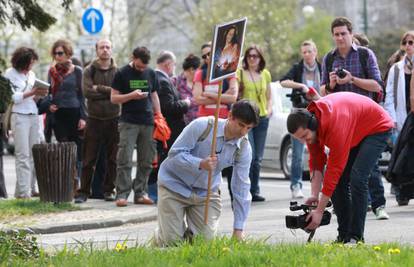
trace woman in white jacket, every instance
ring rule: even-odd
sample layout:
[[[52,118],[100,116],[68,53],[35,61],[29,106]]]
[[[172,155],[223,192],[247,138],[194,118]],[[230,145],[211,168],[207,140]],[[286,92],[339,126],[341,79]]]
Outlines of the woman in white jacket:
[[[412,78],[414,71],[413,63],[414,59],[414,31],[408,31],[402,36],[401,43],[401,49],[406,52],[402,60],[394,64],[389,71],[386,87],[386,95],[384,107],[393,119],[395,124],[396,134],[400,133],[407,115],[410,111],[414,111],[414,81]]]
[[[19,47],[14,52],[11,59],[12,67],[6,70],[4,76],[8,78],[13,86],[13,93],[12,98],[13,104],[11,118],[11,128],[14,136],[15,146],[16,184],[15,197],[24,199],[38,195],[36,184],[36,178],[33,164],[32,151],[32,146],[40,141],[39,128],[38,109],[34,97],[46,94],[48,89],[36,88],[34,86],[36,77],[33,71],[31,70],[34,64],[38,59],[38,55],[32,48],[24,47]]]

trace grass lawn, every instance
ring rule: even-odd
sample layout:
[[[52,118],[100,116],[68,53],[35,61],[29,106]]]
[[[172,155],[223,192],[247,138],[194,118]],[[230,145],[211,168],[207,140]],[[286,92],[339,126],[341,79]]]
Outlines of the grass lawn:
[[[12,199],[10,200],[0,200],[0,222],[4,221],[17,216],[29,216],[37,214],[41,214],[57,212],[66,211],[79,210],[80,208],[76,206],[71,203],[63,203],[57,204],[40,202],[40,199],[30,199],[26,200],[20,199]]]
[[[164,267],[175,266],[284,266],[373,266],[414,266],[414,247],[393,243],[374,245],[367,245],[361,244],[349,246],[313,243],[314,244],[281,244],[271,245],[261,241],[236,242],[226,238],[222,238],[207,242],[197,239],[193,245],[185,244],[175,247],[162,249],[151,247],[143,247],[127,248],[120,244],[115,247],[104,250],[98,250],[91,248],[87,244],[76,250],[63,249],[50,256],[41,251],[36,258],[14,258],[4,259],[3,264],[15,266],[137,266],[160,266]]]

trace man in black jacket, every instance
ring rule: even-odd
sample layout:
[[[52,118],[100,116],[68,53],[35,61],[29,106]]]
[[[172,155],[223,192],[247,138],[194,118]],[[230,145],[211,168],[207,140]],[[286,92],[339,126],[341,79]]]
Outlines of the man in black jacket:
[[[176,57],[171,51],[162,51],[157,59],[156,75],[160,86],[158,92],[161,107],[161,111],[166,120],[168,125],[171,130],[171,137],[167,142],[168,148],[163,147],[161,142],[157,142],[158,166],[159,166],[163,160],[167,157],[169,149],[185,127],[184,115],[188,110],[191,103],[189,99],[181,100],[178,91],[169,78],[173,76],[176,64]],[[149,196],[155,201],[157,200],[156,185],[158,173],[158,168],[154,168],[150,176],[148,183]]]

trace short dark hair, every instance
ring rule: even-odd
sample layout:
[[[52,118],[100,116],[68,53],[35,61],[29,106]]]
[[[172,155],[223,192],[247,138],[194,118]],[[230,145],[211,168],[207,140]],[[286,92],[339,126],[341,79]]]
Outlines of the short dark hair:
[[[331,33],[333,33],[333,29],[337,27],[346,26],[349,32],[352,33],[352,29],[353,29],[352,23],[348,18],[344,17],[336,17],[331,24]]]
[[[207,47],[210,47],[211,49],[211,43],[210,42],[206,42],[208,43],[204,43],[201,47],[201,51],[202,50]]]
[[[172,60],[174,61],[176,60],[175,56],[172,52],[168,51],[162,51],[159,55],[157,59],[156,63],[159,64],[163,63],[168,60]]]
[[[359,46],[368,47],[370,42],[367,36],[363,33],[357,33],[353,34],[354,41],[356,41],[356,42]]]
[[[133,58],[141,60],[143,64],[148,64],[151,58],[150,52],[146,47],[142,46],[142,47],[139,46],[134,49],[132,54]]]
[[[301,126],[303,129],[307,129],[309,124],[310,119],[312,118],[312,114],[307,109],[303,108],[296,108],[288,115],[287,122],[287,128],[289,133],[294,134]]]
[[[259,121],[259,109],[255,102],[254,102],[250,100],[242,99],[244,100],[240,100],[233,104],[231,110],[232,117],[238,119],[247,124],[249,124],[253,123],[254,125],[258,125]]]
[[[260,64],[259,62],[258,72],[260,73],[265,68],[266,64],[266,62],[263,56],[263,53],[259,46],[253,44],[247,48],[244,55],[242,63],[243,69],[247,70],[248,68],[248,63],[247,59],[249,54],[251,50],[255,50],[258,54],[260,58]]]
[[[13,53],[11,59],[11,61],[13,68],[20,72],[21,71],[28,70],[29,67],[32,62],[32,61],[36,61],[39,59],[38,55],[35,51],[34,49],[26,47],[18,47]]]
[[[52,57],[54,57],[54,53],[56,48],[61,47],[64,51],[67,57],[72,57],[73,53],[73,49],[71,43],[67,40],[63,39],[59,39],[53,44],[50,52]]]
[[[182,63],[183,70],[187,70],[193,68],[194,70],[199,68],[201,62],[199,57],[196,56],[192,54],[189,54],[184,60],[183,65]]]

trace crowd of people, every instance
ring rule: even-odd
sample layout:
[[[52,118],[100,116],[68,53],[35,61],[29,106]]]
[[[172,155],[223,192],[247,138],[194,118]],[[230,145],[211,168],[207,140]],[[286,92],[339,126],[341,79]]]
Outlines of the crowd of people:
[[[67,40],[57,40],[51,48],[52,63],[48,73],[49,89],[34,87],[36,77],[32,69],[39,58],[35,50],[28,47],[20,47],[12,54],[11,67],[4,74],[13,84],[11,127],[15,139],[16,173],[17,177],[15,197],[24,199],[39,196],[31,151],[32,145],[45,141],[75,142],[77,147],[77,172],[74,185],[75,203],[82,203],[93,197],[115,202],[118,207],[127,207],[130,193],[134,194],[134,204],[151,205],[158,202],[159,224],[156,241],[161,245],[167,245],[189,235],[202,234],[211,238],[216,230],[221,211],[220,185],[222,176],[227,177],[235,218],[233,236],[241,238],[252,201],[266,201],[260,190],[260,172],[270,118],[272,114],[271,75],[266,66],[265,54],[257,44],[249,45],[242,56],[241,64],[224,60],[226,54],[239,59],[240,49],[233,41],[237,29],[229,27],[226,32],[225,46],[220,50],[220,65],[213,68],[234,74],[219,82],[209,82],[207,76],[212,52],[210,42],[201,46],[201,58],[192,53],[185,58],[182,64],[183,72],[175,77],[176,57],[172,51],[163,51],[157,56],[155,70],[149,67],[152,56],[148,48],[138,45],[131,53],[130,63],[118,67],[112,55],[112,42],[103,38],[96,43],[96,58],[83,68],[74,64],[72,44]],[[331,32],[336,47],[318,62],[316,44],[311,40],[303,41],[300,47],[302,60],[294,65],[281,80],[281,86],[292,89],[292,112],[287,121],[292,143],[291,187],[292,198],[304,198],[302,183],[304,143],[309,145],[312,194],[305,202],[318,206],[310,215],[308,229],[313,230],[319,226],[321,215],[330,198],[338,218],[338,242],[363,241],[365,217],[369,204],[378,219],[389,219],[385,209],[384,188],[378,166],[378,159],[388,143],[395,143],[408,113],[414,111],[414,82],[412,78],[414,54],[414,31],[406,32],[402,37],[398,53],[392,57],[386,83],[382,79],[374,52],[368,46],[367,37],[353,34],[352,22],[340,16],[332,21]],[[208,171],[212,175],[208,225],[202,223],[202,211],[206,194]],[[219,105],[216,144],[216,156],[210,155],[213,134],[211,117],[215,114],[220,87],[222,91]],[[400,195],[396,187],[398,204],[406,205],[409,201]],[[137,154],[135,178],[132,177],[134,150]],[[0,190],[0,197],[7,197],[5,190]],[[329,155],[325,155],[325,146],[329,148]]]

